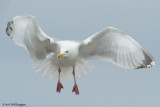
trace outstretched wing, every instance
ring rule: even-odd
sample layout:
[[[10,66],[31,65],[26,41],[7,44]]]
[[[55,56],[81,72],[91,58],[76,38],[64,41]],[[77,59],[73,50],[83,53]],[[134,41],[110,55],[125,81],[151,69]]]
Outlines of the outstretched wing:
[[[134,69],[150,67],[155,64],[154,60],[150,54],[140,45],[132,38],[123,32],[115,28],[109,27],[95,34],[83,41],[82,42],[79,48],[79,53],[80,57],[86,60],[91,59],[95,59],[112,62],[113,63],[121,67],[129,69]]]
[[[8,23],[6,30],[7,35],[14,41],[17,45],[22,46],[28,51],[31,57],[34,61],[41,60],[45,59],[48,54],[52,52],[55,52],[57,48],[57,44],[53,41],[55,40],[51,38],[44,33],[41,29],[37,22],[35,17],[33,16],[27,15],[23,15],[25,16],[17,16],[12,19]]]

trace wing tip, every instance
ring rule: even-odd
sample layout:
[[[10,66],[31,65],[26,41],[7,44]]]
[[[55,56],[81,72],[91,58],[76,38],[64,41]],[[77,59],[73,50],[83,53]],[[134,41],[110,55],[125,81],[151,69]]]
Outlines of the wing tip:
[[[150,67],[155,66],[155,61],[153,59],[153,61],[146,65],[145,64],[141,64],[141,65],[133,69],[139,69],[148,68],[152,68]]]
[[[143,47],[142,50],[142,51],[144,55],[144,61],[143,59],[142,64],[139,64],[141,65],[136,68],[136,69],[143,68],[150,68],[155,65],[155,62],[153,58],[150,54],[151,53],[147,52]]]
[[[12,40],[13,38],[11,34],[13,30],[13,23],[14,25],[13,20],[12,20],[7,23],[6,32],[7,36],[9,36]]]

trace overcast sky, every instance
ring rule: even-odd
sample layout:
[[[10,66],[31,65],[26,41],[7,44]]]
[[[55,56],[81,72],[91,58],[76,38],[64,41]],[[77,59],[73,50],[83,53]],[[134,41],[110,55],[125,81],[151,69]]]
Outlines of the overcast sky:
[[[0,73],[0,107],[2,106],[2,103],[23,103],[27,105],[27,107],[160,107],[160,67],[159,63],[160,57],[160,48],[159,50],[160,42],[160,10],[160,0],[86,0],[36,0],[0,0]],[[112,64],[98,61],[88,61],[96,68],[86,76],[78,79],[77,79],[80,95],[76,96],[72,91],[74,80],[62,82],[64,88],[59,95],[56,91],[57,81],[51,80],[36,73],[32,66],[33,62],[26,51],[21,47],[15,45],[5,33],[6,25],[9,20],[15,16],[24,14],[28,14],[36,16],[39,24],[43,30],[47,35],[61,39],[78,40],[82,40],[108,26],[112,26],[121,29],[137,41],[147,50],[153,55],[157,65],[149,69],[135,70],[126,70],[122,68],[119,68]]]

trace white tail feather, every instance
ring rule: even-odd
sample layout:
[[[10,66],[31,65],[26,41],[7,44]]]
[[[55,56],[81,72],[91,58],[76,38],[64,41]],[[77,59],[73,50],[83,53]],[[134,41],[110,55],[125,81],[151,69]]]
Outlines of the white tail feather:
[[[35,68],[37,72],[42,74],[44,76],[50,77],[48,78],[51,79],[58,80],[58,66],[55,65],[53,61],[49,58],[39,62],[36,62],[33,66],[33,68]],[[83,76],[89,74],[87,73],[93,69],[93,67],[88,64],[84,61],[79,61],[76,66],[75,71],[76,78],[79,78]],[[73,69],[70,65],[69,67],[65,67],[61,68],[60,78],[63,82],[63,80],[73,79],[73,75],[72,74]]]

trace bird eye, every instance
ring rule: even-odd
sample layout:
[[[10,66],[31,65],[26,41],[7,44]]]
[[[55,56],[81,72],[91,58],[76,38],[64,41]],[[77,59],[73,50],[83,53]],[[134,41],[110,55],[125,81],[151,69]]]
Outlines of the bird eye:
[[[67,53],[68,53],[68,51],[64,51]]]

